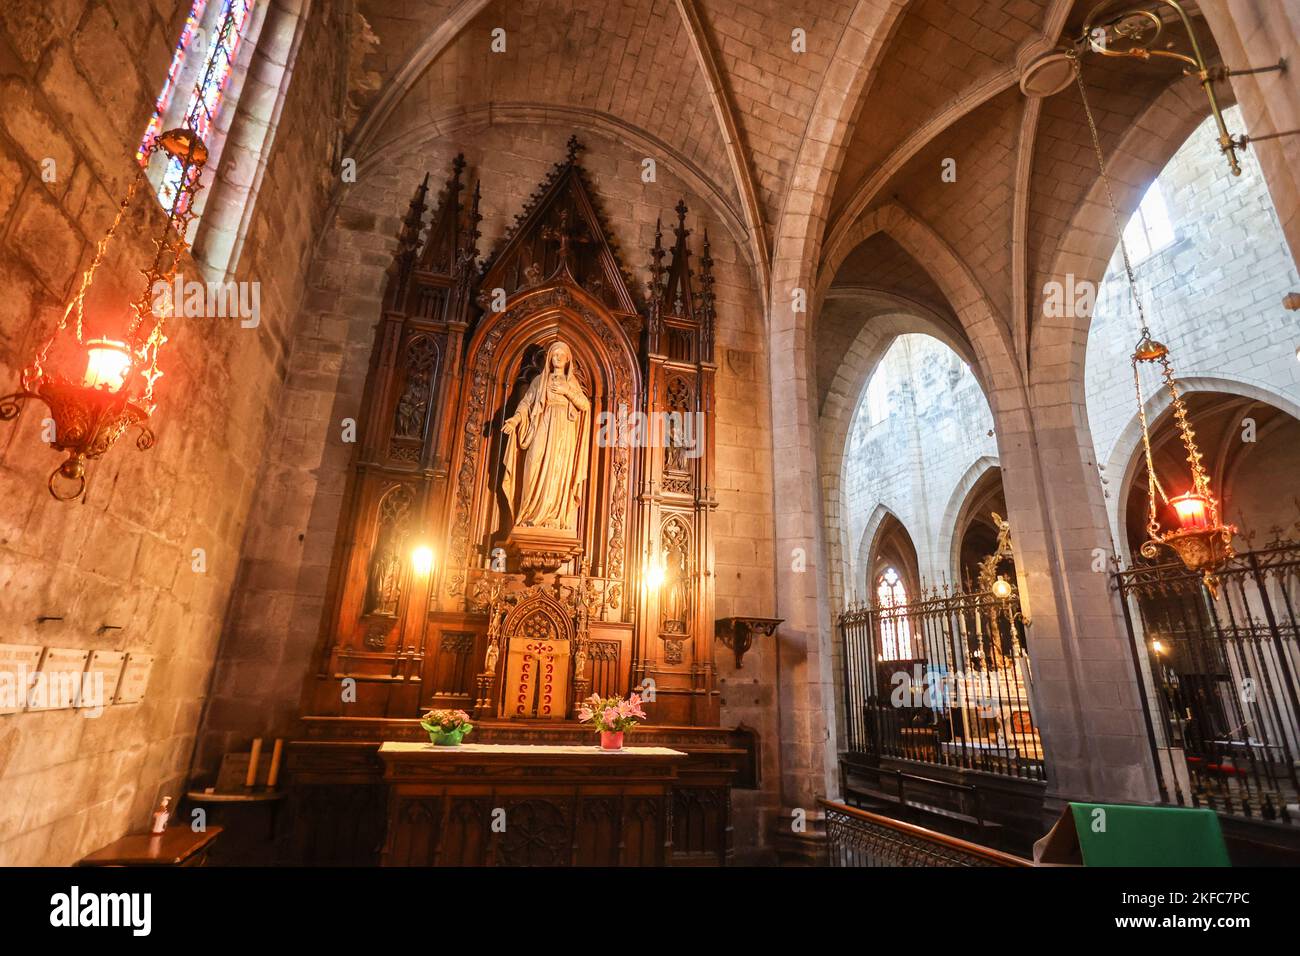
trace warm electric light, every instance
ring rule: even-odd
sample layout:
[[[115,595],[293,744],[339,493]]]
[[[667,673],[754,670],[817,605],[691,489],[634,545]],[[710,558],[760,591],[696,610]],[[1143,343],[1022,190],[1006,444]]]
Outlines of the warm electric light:
[[[88,388],[93,388],[116,392],[122,388],[131,369],[132,359],[125,343],[107,339],[91,339],[86,342],[87,364],[82,383]]]
[[[1191,492],[1170,499],[1170,504],[1174,507],[1178,517],[1181,529],[1185,531],[1203,530],[1210,527],[1210,503],[1207,497]]]
[[[650,559],[646,564],[644,579],[646,588],[651,591],[658,591],[663,583],[665,575],[663,566],[658,562]]]
[[[431,572],[434,561],[433,549],[426,545],[418,545],[412,551],[411,558],[413,570],[417,575],[426,576]]]
[[[1161,641],[1157,640],[1152,640],[1152,649],[1155,654],[1163,654],[1165,649]]]
[[[1010,597],[1013,589],[1011,584],[1001,576],[998,576],[991,589],[994,596],[1001,600],[1004,600]]]

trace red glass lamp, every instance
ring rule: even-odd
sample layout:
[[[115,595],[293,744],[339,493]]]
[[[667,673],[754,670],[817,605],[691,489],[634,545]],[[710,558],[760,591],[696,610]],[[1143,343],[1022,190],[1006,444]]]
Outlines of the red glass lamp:
[[[86,489],[86,461],[98,459],[110,449],[128,428],[138,427],[137,448],[147,451],[155,441],[148,422],[155,409],[154,386],[159,377],[158,352],[167,339],[163,332],[164,310],[155,307],[154,290],[171,282],[186,247],[185,240],[208,149],[191,129],[174,129],[157,138],[148,151],[162,150],[179,164],[179,178],[163,234],[154,240],[156,251],[153,261],[144,271],[145,288],[138,300],[129,305],[127,327],[88,337],[84,334],[85,300],[104,255],[139,187],[144,172],[135,177],[108,231],[96,246],[95,256],[56,327],[22,374],[22,390],[0,398],[0,422],[16,419],[25,401],[36,398],[46,405],[54,427],[48,444],[68,456],[50,475],[48,486],[54,498],[65,501],[80,499]]]
[[[1202,572],[1209,592],[1217,598],[1217,581],[1214,575],[1234,554],[1231,540],[1237,529],[1221,521],[1218,501],[1211,492],[1209,477],[1204,468],[1186,405],[1178,390],[1167,347],[1153,339],[1145,329],[1132,359],[1148,479],[1148,539],[1139,550],[1146,557],[1156,559],[1161,547],[1172,549],[1189,570]],[[1175,423],[1191,469],[1191,490],[1171,498],[1167,496],[1156,474],[1138,369],[1140,363],[1158,363],[1166,386],[1171,396]],[[1172,507],[1179,523],[1175,530],[1163,531],[1158,516],[1158,497]]]
[[[1190,492],[1171,498],[1169,503],[1174,508],[1179,520],[1180,530],[1184,532],[1205,530],[1212,527],[1211,516],[1213,505],[1209,497]]]

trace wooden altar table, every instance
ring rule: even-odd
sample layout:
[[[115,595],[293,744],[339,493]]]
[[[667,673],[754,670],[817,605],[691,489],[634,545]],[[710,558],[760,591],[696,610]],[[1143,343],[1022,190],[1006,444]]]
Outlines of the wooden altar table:
[[[664,747],[631,747],[611,753],[594,746],[466,744],[456,747],[388,741],[378,748],[389,793],[383,864],[393,866],[568,865],[669,865],[672,849],[672,789],[685,753]]]

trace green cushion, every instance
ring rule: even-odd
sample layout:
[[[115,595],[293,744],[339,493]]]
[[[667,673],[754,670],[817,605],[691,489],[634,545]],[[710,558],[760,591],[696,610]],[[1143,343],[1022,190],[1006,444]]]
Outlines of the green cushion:
[[[1231,866],[1217,814],[1210,809],[1198,809],[1079,803],[1071,803],[1070,807],[1085,866],[1137,866],[1224,867]],[[1104,830],[1094,831],[1103,823],[1097,809],[1104,811]]]

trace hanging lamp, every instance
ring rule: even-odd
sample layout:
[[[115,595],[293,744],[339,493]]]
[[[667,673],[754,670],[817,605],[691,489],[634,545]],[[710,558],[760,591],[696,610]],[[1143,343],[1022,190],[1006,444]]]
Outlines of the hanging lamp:
[[[135,446],[144,452],[155,444],[149,422],[156,408],[154,388],[161,375],[158,354],[167,340],[163,325],[171,309],[166,293],[188,248],[188,236],[209,150],[197,130],[207,128],[211,120],[197,91],[210,82],[216,58],[210,58],[196,85],[196,95],[182,126],[149,137],[138,153],[141,164],[105,235],[97,242],[93,258],[56,326],[21,374],[21,390],[0,398],[0,421],[15,420],[27,400],[43,401],[49,412],[42,435],[51,447],[68,456],[51,474],[47,485],[52,496],[61,501],[79,500],[85,493],[87,462],[101,458],[130,427],[139,428]],[[145,170],[156,152],[166,155],[163,196],[170,201],[165,225],[154,241],[155,251],[152,261],[141,272],[145,286],[115,331],[110,317],[91,316],[96,335],[87,337],[85,301],[106,252],[145,179]]]
[[[1213,597],[1218,597],[1216,572],[1234,554],[1232,540],[1236,527],[1222,523],[1218,501],[1211,491],[1209,476],[1205,470],[1185,401],[1180,393],[1167,346],[1153,338],[1149,329],[1106,169],[1095,119],[1088,98],[1078,54],[1071,54],[1073,71],[1083,104],[1102,180],[1115,226],[1130,293],[1141,323],[1140,336],[1131,358],[1135,390],[1148,482],[1148,539],[1139,549],[1146,558],[1156,559],[1162,547],[1172,550],[1189,570],[1202,573],[1205,585]],[[1183,493],[1170,497],[1157,476],[1141,384],[1140,367],[1145,364],[1159,365],[1162,379],[1169,393],[1176,427],[1190,468],[1190,488]],[[1158,499],[1173,507],[1179,526],[1169,530],[1163,529],[1158,514]]]

